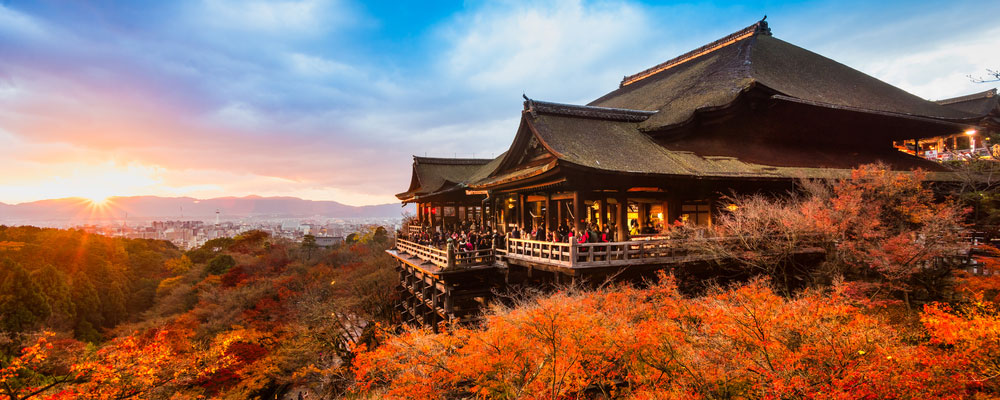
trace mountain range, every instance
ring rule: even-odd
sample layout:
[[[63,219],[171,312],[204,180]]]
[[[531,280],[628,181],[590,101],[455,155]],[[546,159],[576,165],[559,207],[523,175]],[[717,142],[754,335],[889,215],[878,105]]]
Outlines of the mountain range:
[[[99,203],[80,198],[68,198],[43,200],[12,205],[0,203],[0,224],[24,223],[28,221],[55,221],[120,220],[124,218],[190,220],[214,219],[217,211],[220,217],[226,219],[249,217],[293,218],[300,217],[361,218],[389,218],[400,217],[403,211],[399,204],[388,204],[364,206],[352,206],[333,201],[316,201],[290,197],[264,197],[256,196],[203,199],[183,197],[134,196],[130,197],[112,197]]]

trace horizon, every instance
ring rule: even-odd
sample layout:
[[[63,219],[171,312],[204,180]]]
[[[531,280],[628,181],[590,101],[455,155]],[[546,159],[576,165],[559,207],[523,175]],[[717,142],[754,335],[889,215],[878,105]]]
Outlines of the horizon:
[[[0,1],[0,142],[0,169],[13,172],[0,176],[0,203],[11,205],[63,198],[103,199],[140,196],[209,198],[288,197],[358,206],[398,203],[393,195],[407,188],[411,156],[492,158],[506,150],[517,129],[523,94],[538,100],[583,104],[617,88],[619,80],[754,23],[766,15],[774,36],[847,65],[925,99],[943,99],[996,88],[996,83],[978,84],[969,79],[1000,67],[1000,53],[995,51],[1000,28],[991,16],[1000,14],[1000,3],[952,2],[945,7],[929,2],[795,2],[763,1],[733,5],[722,2],[666,3],[629,1],[475,2],[422,4],[313,0],[274,2],[213,0],[134,5],[94,2],[66,4],[7,1]]]
[[[226,199],[285,199],[300,200],[314,202],[331,202],[345,205],[353,207],[369,207],[390,205],[394,205],[399,202],[391,202],[378,204],[360,205],[353,205],[344,203],[334,200],[317,200],[305,199],[293,196],[263,196],[250,194],[252,195],[238,196],[200,197],[186,196],[171,196],[149,195],[117,196],[111,196],[100,199],[96,199],[78,196],[70,196],[66,197],[41,199],[16,203],[9,203],[0,201],[0,204],[12,206],[49,201],[61,201],[65,200],[84,201],[97,204],[104,203],[113,204],[115,199],[134,198],[142,198],[146,197],[168,199],[190,199],[196,201],[204,201]]]

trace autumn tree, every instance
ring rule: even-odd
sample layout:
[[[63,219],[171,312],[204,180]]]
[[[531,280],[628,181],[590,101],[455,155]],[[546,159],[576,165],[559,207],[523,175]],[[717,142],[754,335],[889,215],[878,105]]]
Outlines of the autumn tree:
[[[723,239],[699,242],[702,246],[717,254],[722,262],[734,261],[753,273],[769,276],[788,293],[794,288],[793,282],[832,283],[836,278],[873,283],[877,295],[901,299],[909,306],[913,294],[923,300],[941,299],[946,295],[962,253],[968,246],[963,239],[965,210],[950,200],[938,200],[926,182],[926,173],[922,171],[895,172],[885,165],[865,165],[853,170],[849,178],[830,181],[806,181],[801,183],[801,193],[784,197],[734,196],[731,200],[732,210],[723,211],[710,231]],[[819,268],[797,262],[795,256],[812,248],[821,249],[827,254]]]
[[[34,335],[30,345],[25,346],[15,355],[0,355],[0,395],[11,400],[25,400],[44,397],[59,389],[63,385],[77,381],[70,370],[70,366],[75,360],[75,356],[81,349],[80,343],[70,340],[54,340],[55,333],[50,332],[42,332]]]
[[[671,278],[666,278],[646,288],[622,286],[591,291],[563,290],[510,308],[496,308],[486,315],[481,329],[446,325],[439,334],[426,329],[407,329],[400,333],[386,332],[381,346],[363,350],[354,363],[360,391],[395,398],[637,398],[687,399],[692,398],[958,398],[979,392],[963,369],[965,361],[951,357],[945,349],[932,344],[912,343],[902,332],[872,311],[871,304],[856,301],[839,286],[828,292],[810,290],[790,298],[776,293],[761,279],[729,288],[713,290],[701,298],[683,298]]]

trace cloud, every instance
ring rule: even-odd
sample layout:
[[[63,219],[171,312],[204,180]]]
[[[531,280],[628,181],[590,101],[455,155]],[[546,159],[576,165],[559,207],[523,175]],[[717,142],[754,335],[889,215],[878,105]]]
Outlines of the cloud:
[[[981,75],[988,69],[996,69],[1000,64],[1000,44],[997,40],[1000,35],[1000,28],[994,28],[976,35],[947,43],[938,43],[927,46],[919,51],[888,58],[868,64],[864,69],[884,80],[928,99],[942,99],[982,91],[993,86],[986,86],[972,82],[968,75]]]
[[[288,56],[292,70],[300,74],[310,77],[360,77],[359,71],[353,67],[346,64],[316,56],[299,53],[293,53]]]
[[[449,75],[461,79],[463,83],[480,90],[519,89],[532,93],[564,93],[569,96],[579,96],[594,89],[571,89],[579,86],[572,83],[585,82],[598,87],[603,80],[610,86],[624,73],[615,67],[619,64],[616,60],[626,50],[634,50],[637,43],[648,43],[647,39],[657,31],[641,7],[632,3],[618,2],[587,4],[577,0],[565,0],[550,4],[541,4],[532,2],[487,6],[456,18],[450,27],[442,29],[441,33],[451,45],[444,58],[444,67]]]
[[[46,30],[40,22],[30,16],[6,7],[0,3],[0,34],[5,33],[24,37],[43,38],[47,35]]]
[[[195,10],[202,17],[201,21],[207,26],[237,31],[287,35],[292,34],[300,34],[311,35],[323,33],[341,24],[352,20],[353,15],[341,4],[326,0],[261,1],[233,0],[203,0]]]
[[[0,7],[0,166],[41,182],[37,197],[77,169],[99,175],[108,162],[117,170],[138,165],[156,183],[121,194],[216,195],[294,195],[359,204],[388,201],[408,183],[410,155],[490,157],[506,150],[518,126],[522,93],[543,100],[584,103],[616,88],[622,76],[644,69],[752,23],[763,14],[752,6],[651,6],[624,0],[466,3],[464,8],[423,20],[433,24],[418,27],[406,13],[372,24],[370,19],[391,17],[362,12],[364,5],[332,0],[278,1],[193,0],[163,3],[140,8],[28,3]],[[858,6],[861,17],[842,14],[842,5],[796,6],[769,18],[778,36],[843,62],[926,97],[943,97],[986,89],[969,84],[964,75],[1000,67],[988,38],[997,37],[997,29],[927,22],[936,15],[925,9],[894,24],[880,23],[889,17]],[[16,183],[14,177],[0,175],[0,188]],[[18,179],[22,194],[36,191]],[[930,41],[923,34],[940,36]]]

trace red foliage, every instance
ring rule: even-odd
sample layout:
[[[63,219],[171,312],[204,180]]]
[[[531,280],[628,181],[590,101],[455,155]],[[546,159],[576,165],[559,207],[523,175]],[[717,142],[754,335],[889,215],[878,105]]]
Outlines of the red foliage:
[[[812,292],[790,299],[778,295],[761,282],[719,291],[694,300],[681,297],[671,279],[648,289],[622,288],[580,293],[560,292],[513,309],[500,310],[488,316],[483,329],[453,327],[438,335],[425,330],[410,330],[386,338],[382,346],[361,352],[354,363],[360,391],[382,387],[387,397],[416,399],[467,397],[490,398],[577,398],[591,395],[636,398],[961,398],[995,390],[978,378],[992,371],[971,374],[967,368],[980,356],[972,352],[951,352],[937,342],[912,343],[904,327],[889,324],[864,304],[846,297],[839,289],[827,294]],[[970,335],[982,341],[990,338]]]
[[[241,265],[239,265],[229,269],[221,278],[221,285],[224,287],[235,287],[249,278],[249,276],[246,272],[246,268]]]

